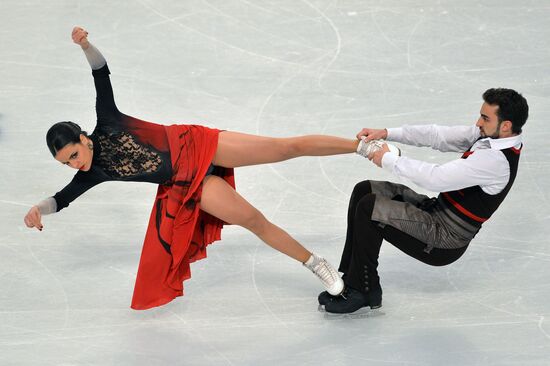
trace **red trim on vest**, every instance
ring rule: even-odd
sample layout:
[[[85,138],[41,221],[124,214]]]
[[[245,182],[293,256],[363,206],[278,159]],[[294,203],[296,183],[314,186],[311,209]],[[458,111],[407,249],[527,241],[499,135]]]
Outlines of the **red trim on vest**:
[[[482,218],[472,213],[458,203],[453,199],[451,197],[447,192],[442,192],[443,196],[457,209],[462,213],[471,219],[482,223],[488,220],[487,218]]]
[[[512,152],[513,152],[518,155],[521,153],[521,150],[523,146],[523,143],[522,146],[518,149],[517,149],[513,147],[511,147]]]
[[[466,158],[473,154],[475,152],[473,151],[467,151],[463,153],[462,158]]]

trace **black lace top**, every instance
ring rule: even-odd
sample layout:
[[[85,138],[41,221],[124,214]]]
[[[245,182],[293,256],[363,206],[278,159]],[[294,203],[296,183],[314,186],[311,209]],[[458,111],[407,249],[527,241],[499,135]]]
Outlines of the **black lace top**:
[[[146,146],[139,144],[133,136],[127,132],[121,130],[121,132],[109,134],[100,134],[96,133],[96,139],[99,145],[100,149],[98,149],[96,163],[101,166],[106,174],[115,179],[134,178],[140,175],[148,174],[152,174],[158,171],[162,164],[162,160],[159,154]]]
[[[96,103],[97,125],[90,137],[93,142],[93,158],[91,168],[88,172],[78,171],[71,182],[59,192],[54,195],[58,211],[66,207],[75,199],[93,186],[106,181],[137,181],[164,184],[168,183],[172,176],[172,170],[169,146],[164,126],[144,121],[125,115],[118,110],[115,104],[109,76],[110,73],[107,64],[101,68],[92,72],[97,95]]]

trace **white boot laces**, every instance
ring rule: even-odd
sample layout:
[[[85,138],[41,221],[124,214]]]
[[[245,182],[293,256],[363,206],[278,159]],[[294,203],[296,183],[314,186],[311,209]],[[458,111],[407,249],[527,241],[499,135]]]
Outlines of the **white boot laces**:
[[[321,259],[320,263],[313,269],[313,271],[326,287],[330,287],[334,282],[336,278],[337,275],[328,264],[325,259]]]

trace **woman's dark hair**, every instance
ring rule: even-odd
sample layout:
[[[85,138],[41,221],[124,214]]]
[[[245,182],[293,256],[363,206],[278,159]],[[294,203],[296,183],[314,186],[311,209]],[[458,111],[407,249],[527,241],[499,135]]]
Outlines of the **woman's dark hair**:
[[[500,122],[507,120],[511,121],[512,125],[512,132],[518,134],[522,132],[522,126],[527,122],[529,108],[526,99],[519,93],[512,89],[498,88],[491,88],[483,93],[483,98],[486,103],[490,105],[498,105],[497,116]]]
[[[48,131],[46,137],[47,144],[51,154],[55,157],[58,151],[65,147],[67,145],[73,143],[73,144],[80,143],[80,135],[88,136],[86,132],[82,131],[81,127],[77,124],[73,122],[67,121],[59,122],[53,125]]]

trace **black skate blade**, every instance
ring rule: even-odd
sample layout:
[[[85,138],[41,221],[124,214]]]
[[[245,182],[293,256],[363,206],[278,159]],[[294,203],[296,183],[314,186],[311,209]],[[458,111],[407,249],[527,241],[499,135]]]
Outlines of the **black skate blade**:
[[[318,305],[318,311],[322,313],[326,320],[330,320],[343,319],[347,318],[354,319],[367,318],[381,316],[386,314],[381,310],[381,305],[372,307],[366,306],[359,309],[352,313],[335,313],[327,312],[324,305]]]

